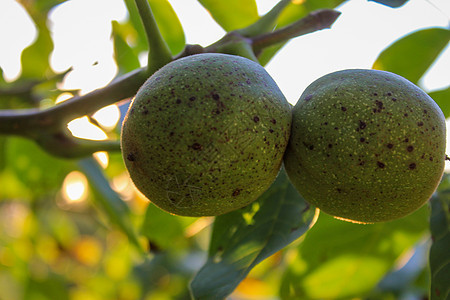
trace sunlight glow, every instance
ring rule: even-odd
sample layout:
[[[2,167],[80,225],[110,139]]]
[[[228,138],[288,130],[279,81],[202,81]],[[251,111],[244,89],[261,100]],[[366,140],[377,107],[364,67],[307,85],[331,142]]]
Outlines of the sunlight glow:
[[[64,199],[67,203],[74,202],[81,202],[86,200],[88,193],[87,189],[88,183],[85,175],[78,171],[73,171],[68,174],[64,180],[62,188],[62,194]]]
[[[113,178],[111,183],[112,189],[118,193],[121,197],[123,199],[126,201],[132,200],[134,197],[136,190],[127,172],[123,172],[123,173]]]
[[[108,138],[105,132],[101,129],[93,124],[89,121],[88,117],[85,116],[80,118],[75,119],[69,122],[67,126],[73,136],[80,138],[94,140],[105,140]]]
[[[100,152],[95,152],[93,155],[96,160],[100,165],[103,169],[106,169],[108,167],[109,161],[109,156],[108,152],[104,151],[98,151]]]
[[[103,108],[94,113],[92,117],[98,122],[101,127],[108,131],[113,129],[116,126],[120,119],[120,111],[117,105],[113,104],[115,105],[110,105]]]
[[[70,93],[68,92],[64,92],[59,95],[58,96],[56,99],[55,104],[57,104],[65,101],[73,97],[74,96]]]
[[[291,2],[296,5],[300,5],[304,3],[306,0],[292,0]]]
[[[192,237],[196,235],[201,231],[210,226],[214,221],[214,217],[202,217],[204,218],[199,218],[185,229],[185,237],[188,238]]]

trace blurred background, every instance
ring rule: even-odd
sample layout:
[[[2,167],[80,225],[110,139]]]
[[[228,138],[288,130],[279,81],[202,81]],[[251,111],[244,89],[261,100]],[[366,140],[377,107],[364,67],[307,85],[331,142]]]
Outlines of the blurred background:
[[[130,208],[131,222],[144,237],[149,237],[153,260],[144,260],[122,232],[109,225],[110,221],[99,206],[96,183],[101,182],[85,165],[52,157],[30,142],[22,139],[14,139],[2,153],[0,184],[0,299],[70,299],[79,300],[104,299],[188,299],[187,285],[192,275],[203,263],[208,245],[210,218],[179,218],[165,214],[149,206],[147,201],[134,189],[122,164],[120,153],[99,152],[93,156],[108,177],[110,186]],[[290,103],[295,104],[304,89],[314,80],[330,72],[352,68],[372,68],[380,53],[400,38],[425,28],[449,26],[450,0],[411,0],[401,7],[395,9],[365,0],[350,0],[336,7],[342,14],[330,30],[325,30],[297,38],[286,44],[266,66],[267,70],[278,84]],[[50,68],[57,74],[73,68],[56,87],[60,92],[42,99],[39,106],[44,107],[66,100],[74,94],[84,94],[106,85],[116,76],[124,72],[124,66],[117,63],[117,41],[114,37],[119,33],[129,45],[137,44],[134,34],[127,34],[129,27],[127,8],[122,0],[70,0],[50,9],[46,22],[53,44],[50,57]],[[6,83],[20,80],[26,72],[21,62],[22,51],[38,39],[39,25],[18,1],[0,0],[0,65]],[[222,37],[225,32],[198,1],[191,0],[170,0],[171,4],[183,27],[186,43],[207,46]],[[112,104],[94,114],[91,119],[84,117],[70,122],[68,126],[74,136],[101,141],[117,134],[125,109]],[[281,263],[281,254],[272,257],[256,268],[250,276],[239,287],[231,299],[277,299],[280,272],[266,273]],[[450,81],[450,49],[448,44],[418,83],[427,93],[448,88]],[[425,250],[424,228],[418,228],[416,232],[400,237],[409,243],[420,241],[422,247],[408,253],[402,262],[397,262],[397,270],[416,253],[419,257],[414,270],[418,281],[426,282],[422,270]],[[276,4],[277,0],[257,0],[258,13],[262,15]],[[147,57],[146,51],[137,51],[134,67],[145,65]],[[414,66],[416,53],[404,53]],[[286,255],[295,261],[296,252],[288,250]],[[147,244],[147,238],[138,241]],[[31,63],[39,65],[39,59]],[[306,1],[297,0],[299,5]]]

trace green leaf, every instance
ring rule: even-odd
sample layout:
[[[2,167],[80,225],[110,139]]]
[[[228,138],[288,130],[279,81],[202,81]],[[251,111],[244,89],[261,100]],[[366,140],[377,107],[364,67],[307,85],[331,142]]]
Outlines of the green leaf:
[[[69,283],[66,278],[60,275],[53,272],[49,272],[46,276],[41,276],[42,278],[37,278],[29,277],[24,294],[24,299],[69,299]],[[46,266],[40,266],[45,270]]]
[[[450,117],[450,87],[447,87],[447,88],[436,91],[435,91],[428,93],[431,98],[437,103],[443,112],[446,118]]]
[[[180,52],[184,49],[185,45],[185,37],[183,29],[181,24],[175,12],[170,4],[168,0],[149,0],[150,5],[154,15],[159,28],[164,39],[169,47],[171,51],[174,55]]]
[[[279,17],[277,24],[277,28],[281,28],[293,23],[304,17],[315,10],[327,8],[334,8],[346,1],[347,0],[323,0],[321,1],[308,0],[304,1],[292,1],[283,11]]]
[[[49,30],[46,23],[47,21],[47,11],[42,11],[33,5],[34,3],[28,3],[23,5],[34,21],[37,31],[37,37],[33,44],[24,49],[21,55],[22,78],[35,78],[39,79],[44,78],[53,74],[53,72],[50,66],[49,59],[50,55],[53,50],[53,41]]]
[[[450,39],[450,30],[442,28],[431,28],[417,31],[398,40],[381,52],[372,67],[373,69],[389,71],[404,77],[414,83],[417,84],[421,78],[448,43]]]
[[[38,36],[35,42],[27,48],[23,50],[21,58],[21,62],[22,70],[21,77],[26,78],[44,78],[52,74],[51,72],[49,61],[49,56],[53,48],[53,43],[48,30],[41,27],[39,30]]]
[[[434,300],[437,299],[448,299],[450,295],[450,287],[449,283],[450,273],[450,210],[450,189],[449,176],[447,175],[444,179],[439,188],[438,193],[434,194],[430,202],[431,206],[430,229],[433,243],[430,249],[429,257],[429,261],[431,276],[430,299]]]
[[[4,136],[0,136],[0,173],[6,167],[7,157],[7,138]]]
[[[125,233],[129,240],[140,252],[144,252],[143,248],[139,242],[137,235],[134,230],[130,217],[130,212],[129,208],[126,204],[111,187],[101,168],[93,158],[87,158],[79,161],[80,168],[86,176],[95,195],[94,200],[98,206],[108,217],[111,222],[116,225]]]
[[[336,219],[326,214],[321,214],[315,226],[309,231],[304,240],[299,246],[297,256],[291,261],[282,281],[281,294],[283,299],[350,299],[354,297],[360,297],[371,291],[386,274],[404,254],[408,253],[426,232],[428,224],[428,209],[424,207],[414,213],[404,218],[389,222],[365,225],[350,223]]]
[[[203,7],[207,9],[217,23],[227,32],[238,29],[243,28],[255,22],[259,19],[257,8],[255,0],[198,0]]]
[[[185,45],[185,37],[183,29],[178,17],[170,4],[168,0],[148,0],[154,16],[163,37],[170,49],[173,55],[177,54],[183,50]],[[141,21],[139,13],[134,0],[124,0],[129,13],[129,20],[132,25],[132,29],[134,32],[134,39],[137,45],[135,45],[137,52],[148,50],[147,38]],[[130,31],[129,35],[133,35]]]
[[[6,85],[6,82],[4,78],[4,74],[3,76],[4,72],[3,70],[0,66],[0,86]]]
[[[126,41],[121,35],[119,30],[120,24],[116,21],[112,22],[113,31],[112,36],[113,34],[114,53],[114,57],[119,69],[119,74],[124,74],[132,71],[140,67],[140,63],[138,58],[131,47],[130,47]]]
[[[410,0],[369,0],[367,1],[377,2],[377,3],[385,5],[393,8],[397,8],[402,6],[407,2]]]
[[[17,2],[19,2],[30,12],[40,12],[46,14],[55,6],[65,2],[68,0],[20,0]]]
[[[291,243],[307,231],[314,223],[316,212],[314,208],[309,206],[290,183],[284,170],[282,170],[273,185],[256,201],[242,209],[217,217],[214,223],[208,258],[205,264],[196,275],[191,284],[191,291],[195,299],[222,299],[232,292],[237,286],[257,264]]]
[[[15,137],[8,137],[5,151],[7,168],[10,168],[14,173],[17,179],[19,180],[33,192],[34,196],[38,197],[59,190],[66,175],[76,167],[72,161],[58,158],[51,155],[44,151],[32,141],[27,139]]]
[[[149,204],[147,208],[144,221],[141,228],[141,234],[149,239],[150,242],[160,249],[168,249],[175,250],[186,246],[186,239],[184,235],[184,225],[181,218],[185,219],[189,219],[193,222],[197,218],[185,218],[172,215],[164,211],[152,204]]]
[[[308,0],[304,1],[292,1],[283,11],[278,18],[276,28],[278,29],[284,27],[293,23],[299,20],[315,10],[327,8],[334,8],[346,1],[347,0],[323,0],[319,1]],[[282,45],[276,45],[265,49],[258,57],[260,64],[265,65],[269,62],[272,57],[282,48],[284,44]]]

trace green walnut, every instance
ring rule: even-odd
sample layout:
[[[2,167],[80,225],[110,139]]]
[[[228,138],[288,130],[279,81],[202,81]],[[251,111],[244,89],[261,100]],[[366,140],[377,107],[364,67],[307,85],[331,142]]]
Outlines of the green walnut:
[[[345,220],[364,223],[382,222],[397,219],[414,212],[428,200],[438,185],[443,174],[445,159],[446,135],[444,115],[436,103],[423,91],[407,80],[395,74],[383,71],[354,69],[335,72],[320,78],[308,86],[293,109],[292,131],[289,145],[285,154],[285,167],[291,181],[305,199],[326,213]]]
[[[278,174],[289,139],[292,118],[291,107],[274,81],[262,66],[246,58],[231,55],[206,53],[186,57],[171,62],[152,75],[143,85],[137,93],[124,120],[121,137],[122,154],[130,176],[136,187],[154,204],[167,212],[184,216],[214,216],[238,209],[256,200],[271,184]]]

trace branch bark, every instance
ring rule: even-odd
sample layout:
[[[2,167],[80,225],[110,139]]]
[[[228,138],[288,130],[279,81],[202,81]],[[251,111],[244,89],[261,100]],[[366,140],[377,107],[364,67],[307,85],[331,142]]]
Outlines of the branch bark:
[[[132,97],[149,76],[147,70],[144,68],[129,73],[111,82],[107,87],[99,89],[82,96],[75,96],[68,100],[45,110],[34,109],[20,110],[0,110],[0,134],[11,134],[34,138],[42,133],[43,130],[48,130],[62,127],[68,122],[76,118],[91,114],[103,107],[124,99]]]
[[[293,38],[317,31],[329,28],[334,23],[341,13],[335,10],[329,9],[321,9],[323,10],[318,10],[311,13],[305,17],[290,25],[276,31],[252,37],[251,37],[253,49],[255,53],[258,53],[265,48],[288,41]]]

